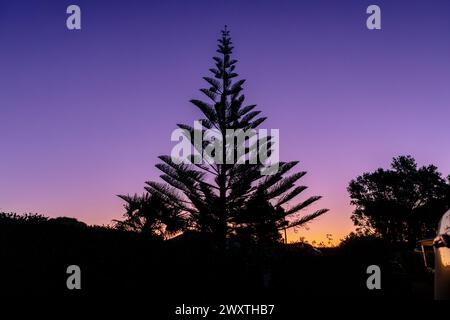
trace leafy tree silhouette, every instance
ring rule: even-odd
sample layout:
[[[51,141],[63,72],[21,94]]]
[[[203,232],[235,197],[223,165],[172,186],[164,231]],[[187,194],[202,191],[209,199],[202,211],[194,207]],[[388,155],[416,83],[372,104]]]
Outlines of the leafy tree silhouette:
[[[381,168],[371,173],[365,173],[350,182],[348,189],[351,199],[351,203],[356,206],[351,218],[357,227],[358,234],[373,234],[378,235],[391,242],[407,242],[413,247],[419,238],[434,236],[438,221],[442,215],[450,207],[450,178],[445,180],[434,165],[425,166],[418,168],[415,159],[410,156],[401,156],[393,159],[390,169],[385,170]]]
[[[139,232],[148,234],[154,237],[165,238],[172,236],[183,230],[186,222],[184,214],[176,207],[160,200],[158,196],[145,193],[141,196],[136,195],[120,195],[118,196],[126,202],[124,206],[126,210],[124,216],[124,220],[114,220],[116,228],[120,230]]]
[[[191,139],[192,146],[202,155],[191,155],[189,163],[179,163],[167,155],[158,157],[163,162],[155,165],[163,173],[161,177],[166,183],[152,181],[146,182],[146,189],[151,196],[155,196],[172,209],[184,213],[185,223],[185,230],[194,230],[213,238],[220,244],[224,244],[227,238],[234,236],[243,236],[255,242],[271,242],[280,240],[279,230],[303,225],[328,211],[324,208],[300,217],[299,212],[319,200],[320,196],[313,196],[286,209],[282,207],[305,190],[307,186],[295,186],[296,181],[307,173],[300,172],[284,177],[298,162],[278,162],[278,172],[271,175],[263,175],[262,171],[265,167],[262,161],[256,161],[261,150],[267,150],[267,156],[271,154],[274,144],[272,136],[257,138],[255,143],[251,143],[250,136],[242,140],[232,138],[235,143],[229,143],[230,133],[240,129],[246,132],[259,126],[267,118],[258,116],[261,111],[255,111],[256,105],[244,105],[245,97],[242,93],[244,80],[237,80],[238,75],[235,71],[237,60],[231,58],[233,48],[229,32],[226,26],[218,40],[218,56],[214,56],[215,68],[209,69],[214,77],[203,77],[209,86],[200,90],[210,101],[190,100],[203,113],[204,118],[199,120],[201,129],[182,124],[177,124],[189,138],[197,134],[204,136],[208,129],[216,129],[220,134],[218,139],[221,143],[219,149],[227,160],[218,163],[204,157],[202,151],[214,145],[213,141],[204,140],[200,145]],[[139,206],[142,199],[145,204],[147,195],[142,198],[123,198],[130,205]],[[158,223],[153,223],[149,215],[147,220],[151,228],[159,229]],[[244,154],[238,155],[238,148],[242,148]],[[130,222],[134,221],[130,214]],[[240,160],[244,163],[236,163]]]

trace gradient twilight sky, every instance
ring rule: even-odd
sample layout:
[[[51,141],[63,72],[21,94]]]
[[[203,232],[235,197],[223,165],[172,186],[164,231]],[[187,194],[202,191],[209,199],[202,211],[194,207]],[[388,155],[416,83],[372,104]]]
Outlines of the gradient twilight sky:
[[[346,189],[349,181],[361,173],[388,166],[392,157],[403,154],[412,154],[420,165],[434,163],[444,175],[450,174],[450,1],[377,1],[193,0],[187,1],[85,0],[0,0],[0,211],[36,212],[51,216],[72,216],[91,224],[106,224],[122,215],[122,201],[114,195],[143,191],[144,181],[156,178],[160,173],[154,168],[159,154],[168,154],[173,146],[169,136],[177,123],[192,123],[200,114],[188,100],[202,97],[198,89],[204,86],[202,77],[208,74],[220,29],[227,23],[231,29],[240,76],[248,80],[244,92],[249,103],[256,103],[268,118],[263,127],[280,129],[281,160],[300,160],[297,170],[306,170],[309,174],[299,182],[310,186],[307,195],[318,194],[324,197],[316,207],[329,207],[330,212],[292,236],[291,240],[301,236],[321,240],[330,232],[337,240],[353,229],[349,217],[352,211]],[[82,13],[82,31],[70,31],[65,28],[66,8],[71,4],[80,5]],[[382,9],[382,31],[369,31],[366,27],[366,7],[377,3]]]

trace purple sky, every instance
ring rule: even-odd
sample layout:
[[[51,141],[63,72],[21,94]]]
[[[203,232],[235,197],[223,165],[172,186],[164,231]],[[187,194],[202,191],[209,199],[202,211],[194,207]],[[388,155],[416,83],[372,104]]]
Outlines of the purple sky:
[[[300,160],[298,170],[308,170],[308,175],[299,182],[311,187],[306,195],[318,194],[325,196],[316,207],[327,207],[331,212],[290,238],[324,239],[326,233],[332,233],[337,240],[353,228],[349,217],[352,210],[346,190],[349,181],[361,173],[388,166],[392,157],[403,154],[412,154],[420,165],[433,163],[447,176],[450,172],[450,17],[450,1],[242,1],[122,1],[100,0],[92,1],[0,0],[0,211],[36,212],[51,216],[72,216],[89,223],[106,224],[122,215],[122,203],[115,194],[143,192],[144,181],[156,178],[159,173],[154,167],[158,155],[170,153],[172,146],[170,135],[177,122],[192,123],[200,114],[188,101],[201,96],[198,89],[204,86],[202,77],[208,74],[220,29],[225,24],[230,25],[240,75],[247,80],[245,91],[248,103],[256,103],[268,118],[264,128],[280,128],[281,160]],[[77,3],[82,9],[82,31],[68,31],[65,26],[66,6]],[[382,31],[368,31],[365,25],[368,4],[378,4],[382,11]]]

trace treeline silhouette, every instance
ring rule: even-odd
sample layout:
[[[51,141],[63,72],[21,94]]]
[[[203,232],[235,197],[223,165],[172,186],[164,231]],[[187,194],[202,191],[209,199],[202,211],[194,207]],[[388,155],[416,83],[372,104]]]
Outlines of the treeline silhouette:
[[[249,241],[253,236],[230,236],[222,243],[213,235],[198,230],[185,228],[185,221],[172,214],[166,202],[148,193],[140,197],[125,197],[125,218],[111,226],[90,226],[73,218],[64,217],[50,218],[37,214],[0,213],[0,295],[83,295],[96,294],[121,296],[138,294],[151,295],[156,291],[161,300],[185,302],[189,300],[239,297],[252,298],[269,297],[278,301],[291,298],[294,291],[297,297],[395,297],[432,298],[432,275],[425,268],[421,256],[413,252],[411,245],[411,228],[418,225],[414,239],[427,235],[434,236],[440,216],[449,206],[449,182],[432,166],[417,168],[413,157],[394,157],[392,169],[378,169],[371,173],[366,173],[350,182],[349,192],[356,209],[352,217],[357,230],[344,238],[338,247],[316,249],[304,242],[286,244],[275,239],[271,241]],[[66,268],[71,265],[79,265],[82,271],[82,289],[77,291],[68,290],[66,284]],[[369,291],[366,286],[368,265],[379,265],[382,271],[382,290]],[[384,227],[398,228],[394,234]]]
[[[72,218],[47,218],[40,215],[21,216],[7,213],[0,213],[0,269],[0,295],[108,295],[119,297],[138,295],[150,296],[157,295],[154,299],[184,302],[197,299],[227,299],[242,297],[252,299],[272,297],[273,301],[289,299],[294,292],[296,297],[389,297],[394,296],[431,297],[431,279],[424,269],[420,258],[402,245],[394,246],[385,240],[375,237],[349,237],[339,247],[316,250],[306,243],[240,246],[231,246],[224,250],[215,246],[213,241],[206,242],[199,232],[189,232],[165,241],[140,232],[118,230],[110,227],[89,226]],[[379,291],[369,291],[366,286],[366,267],[372,264],[379,265],[383,271],[383,289]],[[81,268],[82,289],[71,291],[66,288],[67,266],[76,264]]]

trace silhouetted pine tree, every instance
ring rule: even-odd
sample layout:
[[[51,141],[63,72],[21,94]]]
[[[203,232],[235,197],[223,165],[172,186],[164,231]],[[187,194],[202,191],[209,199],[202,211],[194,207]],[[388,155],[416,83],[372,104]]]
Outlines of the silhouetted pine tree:
[[[212,235],[218,242],[223,244],[227,237],[239,234],[246,234],[248,238],[263,242],[280,240],[279,230],[302,225],[325,213],[325,208],[300,217],[299,211],[319,200],[320,196],[313,196],[285,210],[283,206],[307,188],[303,186],[295,186],[295,182],[307,173],[299,172],[285,177],[285,174],[295,166],[297,162],[280,162],[278,171],[274,174],[265,176],[261,174],[262,164],[251,164],[250,158],[257,157],[259,149],[265,147],[269,150],[273,150],[272,136],[251,144],[249,139],[244,140],[246,164],[236,164],[238,144],[236,140],[233,146],[222,142],[222,155],[234,160],[234,164],[219,164],[202,157],[202,163],[194,164],[195,155],[191,157],[192,163],[175,163],[169,155],[159,157],[163,162],[155,166],[164,173],[160,176],[166,183],[150,181],[146,183],[146,190],[174,208],[186,214],[188,228]],[[227,142],[227,129],[238,129],[247,130],[256,128],[267,118],[259,117],[260,111],[255,111],[256,105],[244,105],[245,98],[242,92],[245,80],[238,80],[235,70],[237,60],[231,58],[233,49],[229,31],[225,28],[218,42],[218,56],[214,57],[215,68],[210,69],[213,77],[203,77],[209,87],[200,90],[210,101],[190,100],[193,104],[201,110],[205,118],[200,119],[202,126],[201,131],[204,136],[206,129],[218,129],[221,141]],[[194,137],[195,128],[179,123],[178,127],[184,130],[187,136]],[[200,152],[212,144],[212,141],[203,141],[200,147],[191,139],[193,147]]]

